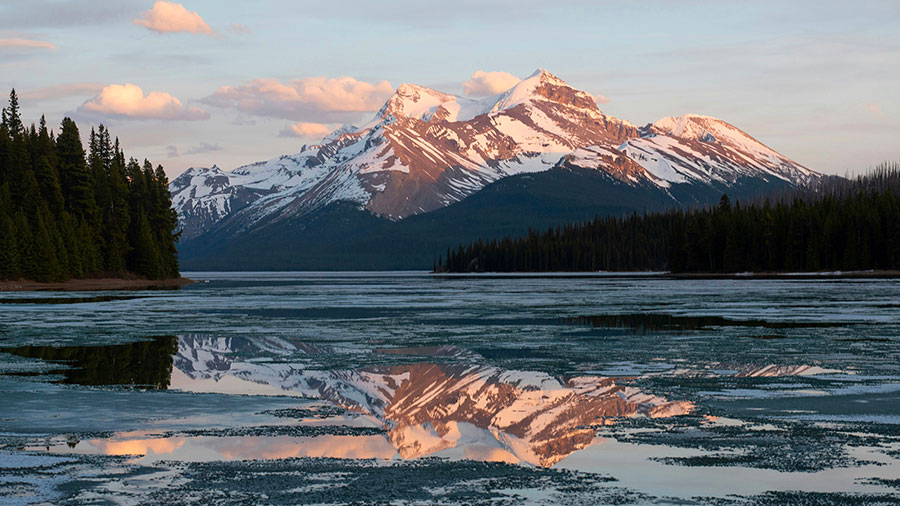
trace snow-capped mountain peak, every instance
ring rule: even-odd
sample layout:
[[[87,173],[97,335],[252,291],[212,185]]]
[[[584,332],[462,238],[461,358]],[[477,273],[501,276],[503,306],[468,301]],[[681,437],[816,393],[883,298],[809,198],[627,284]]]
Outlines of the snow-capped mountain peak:
[[[538,69],[531,75],[518,83],[510,89],[500,95],[489,111],[494,112],[510,109],[522,104],[537,100],[546,100],[570,106],[599,112],[593,97],[588,93],[575,89],[562,80],[543,69]]]
[[[388,100],[376,117],[383,117],[389,115],[419,119],[428,122],[440,106],[446,103],[456,103],[458,97],[421,86],[407,83],[403,83],[398,87],[393,95]]]
[[[358,128],[348,124],[327,135],[319,145],[307,146],[299,153],[245,166],[228,173],[215,167],[189,170],[171,182],[174,204],[181,219],[186,240],[220,227],[248,229],[266,218],[277,220],[302,216],[337,201],[350,201],[392,221],[437,209],[464,199],[492,182],[511,175],[544,171],[562,164],[581,166],[589,165],[628,185],[650,185],[668,192],[673,183],[725,187],[745,178],[786,181],[790,184],[804,184],[821,176],[772,150],[730,124],[714,118],[696,115],[665,118],[641,130],[631,123],[602,113],[589,93],[577,89],[541,68],[503,93],[478,100],[457,96],[414,84],[402,83],[369,123]]]

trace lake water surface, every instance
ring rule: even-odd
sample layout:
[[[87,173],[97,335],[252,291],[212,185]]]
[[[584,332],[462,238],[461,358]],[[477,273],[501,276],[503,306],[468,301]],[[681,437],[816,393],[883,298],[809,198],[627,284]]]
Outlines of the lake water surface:
[[[672,280],[644,277],[435,277],[419,273],[185,273],[200,282],[179,291],[0,294],[0,505],[42,502],[343,504],[350,502],[530,504],[900,504],[900,284],[891,280]]]

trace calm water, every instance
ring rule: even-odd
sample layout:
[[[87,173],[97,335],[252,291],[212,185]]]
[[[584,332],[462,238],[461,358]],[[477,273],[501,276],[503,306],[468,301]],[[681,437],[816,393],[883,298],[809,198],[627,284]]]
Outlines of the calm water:
[[[325,503],[370,502],[428,503],[703,504],[900,504],[900,298],[896,281],[678,281],[632,277],[600,278],[435,278],[422,274],[186,273],[201,282],[177,292],[99,293],[0,293],[0,504],[39,502]]]

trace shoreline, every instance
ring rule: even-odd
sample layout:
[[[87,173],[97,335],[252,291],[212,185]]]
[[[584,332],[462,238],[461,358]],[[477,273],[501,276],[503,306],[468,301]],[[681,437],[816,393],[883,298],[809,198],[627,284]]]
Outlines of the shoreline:
[[[776,272],[742,273],[669,273],[662,277],[673,279],[777,279],[799,280],[808,279],[814,280],[826,279],[893,279],[900,278],[900,271],[894,270],[882,270],[880,271],[841,271],[819,272],[796,272],[780,273]]]
[[[75,279],[63,282],[40,282],[27,280],[5,281],[0,281],[0,292],[39,291],[103,291],[110,290],[114,291],[147,290],[174,290],[195,283],[190,279],[182,277],[159,280],[112,278],[82,279]]]
[[[450,273],[429,273],[433,278],[479,278],[483,279],[500,278],[568,278],[653,279],[694,280],[823,280],[846,279],[900,279],[900,270],[881,270],[879,271],[838,271],[816,272],[789,272],[785,273],[775,272],[711,273],[682,273],[660,272],[605,272],[577,271],[517,272]]]

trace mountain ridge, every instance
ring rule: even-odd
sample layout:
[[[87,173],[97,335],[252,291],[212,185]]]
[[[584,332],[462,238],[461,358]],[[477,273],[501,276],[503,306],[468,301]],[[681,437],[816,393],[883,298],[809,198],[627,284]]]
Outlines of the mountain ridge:
[[[185,243],[205,237],[250,234],[260,227],[302,220],[335,203],[349,202],[381,219],[400,221],[463,201],[494,182],[516,175],[542,173],[554,168],[577,168],[601,172],[620,182],[650,193],[663,207],[697,203],[712,191],[721,193],[755,178],[764,186],[803,186],[821,179],[821,175],[790,160],[724,120],[693,114],[663,118],[642,128],[602,112],[590,93],[578,90],[542,68],[501,94],[475,100],[407,83],[401,84],[368,124],[361,126],[345,125],[326,136],[320,144],[305,147],[298,153],[244,166],[227,173],[216,167],[190,169],[170,183],[174,205],[180,216]]]

